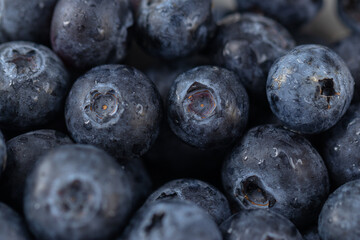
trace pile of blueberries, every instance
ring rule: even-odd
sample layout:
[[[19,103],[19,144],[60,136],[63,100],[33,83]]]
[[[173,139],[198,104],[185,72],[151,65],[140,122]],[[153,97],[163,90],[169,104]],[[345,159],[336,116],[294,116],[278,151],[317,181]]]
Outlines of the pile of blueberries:
[[[286,240],[296,239],[313,240],[355,240],[360,238],[360,0],[338,0],[338,16],[351,31],[351,36],[334,44],[322,39],[303,36],[301,29],[317,15],[324,3],[320,0],[238,0],[235,9],[216,4],[210,0],[0,0],[0,142],[0,240]]]

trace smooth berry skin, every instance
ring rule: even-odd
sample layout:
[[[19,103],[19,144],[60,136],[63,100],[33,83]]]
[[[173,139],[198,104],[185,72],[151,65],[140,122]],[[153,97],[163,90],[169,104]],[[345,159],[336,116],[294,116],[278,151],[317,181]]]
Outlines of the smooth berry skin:
[[[70,79],[66,69],[61,61],[51,50],[44,46],[29,42],[23,42],[9,42],[0,45],[0,124],[3,128],[21,130],[27,129],[49,123],[62,110],[66,94],[70,84]]]
[[[343,0],[337,0],[337,6],[338,14],[343,23],[350,28],[354,32],[359,33],[360,31],[360,22],[359,15],[360,5],[359,1]]]
[[[267,210],[259,209],[254,210],[244,210],[232,216],[223,223],[221,224],[220,229],[223,235],[223,240],[250,239],[276,239],[297,240],[301,240],[303,239],[301,235],[293,223],[286,218],[279,214]]]
[[[322,7],[322,0],[299,0],[295,1],[289,0],[276,0],[272,1],[252,0],[237,0],[238,8],[239,12],[248,12],[252,11],[263,14],[272,18],[276,20],[285,26],[289,29],[297,29],[313,19]]]
[[[210,216],[202,209],[196,205],[181,201],[175,200],[164,200],[154,202],[148,205],[144,205],[133,218],[122,236],[118,240],[187,240],[191,239],[198,240],[222,240],[221,234],[216,224]]]
[[[227,200],[225,196],[217,189],[211,185],[205,182],[195,179],[177,179],[169,182],[162,186],[150,195],[147,200],[146,204],[161,200],[178,200],[189,201],[193,203],[207,211],[213,218],[217,224],[221,224],[225,220],[231,215],[230,208]]]
[[[136,25],[136,34],[138,42],[146,51],[152,55],[166,59],[173,59],[187,56],[203,48],[211,37],[215,29],[215,25],[212,19],[211,4],[211,0],[199,0],[195,1],[189,0],[162,0],[158,1],[146,0],[141,0],[138,5],[135,11]]]
[[[34,0],[30,1],[18,0],[4,0],[0,2],[0,35],[4,36],[3,41],[16,41],[20,40],[25,41],[29,41],[44,44],[49,44],[50,26],[51,20],[54,8],[58,0]]]
[[[249,105],[248,96],[245,89],[240,82],[238,78],[234,73],[223,68],[212,66],[200,66],[184,73],[177,77],[172,86],[169,94],[168,103],[168,122],[173,132],[182,140],[192,146],[203,149],[216,148],[223,148],[232,144],[242,133],[246,126],[248,117]]]
[[[7,153],[5,141],[4,137],[1,131],[0,132],[0,177],[2,176],[3,172],[5,169],[7,165]]]
[[[360,100],[360,67],[358,63],[359,63],[360,59],[360,45],[358,44],[360,41],[360,34],[354,34],[344,39],[337,43],[333,46],[333,50],[344,60],[350,71],[354,79],[355,83],[353,102],[359,102]]]
[[[0,203],[0,239],[13,240],[30,240],[32,239],[29,234],[26,228],[25,222],[23,220],[19,215],[19,214],[6,205],[2,203]]]
[[[62,145],[73,143],[71,139],[64,134],[54,130],[38,130],[19,135],[6,142],[7,152],[7,165],[0,182],[0,188],[2,193],[3,193],[1,198],[12,207],[20,212],[23,210],[23,202],[26,180],[34,168],[40,157],[56,147]]]
[[[271,19],[257,14],[252,14],[246,13],[244,14],[234,13],[221,20],[218,24],[218,31],[214,43],[213,49],[216,49],[214,58],[217,64],[235,72],[239,76],[240,80],[248,91],[256,101],[260,97],[266,99],[266,78],[271,66],[276,59],[284,55],[295,46],[295,42],[290,34],[283,26]]]
[[[272,111],[281,122],[288,128],[303,134],[313,134],[323,132],[336,124],[345,113],[349,106],[353,96],[354,86],[354,80],[348,68],[342,59],[334,52],[326,47],[318,45],[302,45],[295,48],[276,61],[271,68],[268,76],[266,88],[268,100]]]
[[[359,227],[360,223],[360,218],[359,214],[360,210],[360,180],[354,180],[343,185],[333,192],[326,201],[319,216],[318,227],[319,235],[322,240],[331,240],[342,239],[346,240],[359,239],[360,237],[360,231]]]
[[[319,154],[305,138],[298,134],[273,125],[262,125],[249,130],[238,143],[224,163],[222,171],[222,180],[224,188],[229,198],[234,204],[237,210],[246,209],[268,209],[278,213],[290,219],[296,226],[301,227],[308,225],[315,221],[318,213],[329,192],[329,179],[327,170],[323,161]]]
[[[56,6],[52,20],[51,29],[51,41],[53,50],[60,56],[69,67],[80,69],[86,69],[108,63],[117,63],[122,60],[126,56],[129,37],[128,29],[133,25],[133,17],[128,0],[106,0],[102,1],[92,0],[87,1],[83,0],[60,0]]]
[[[356,104],[351,106],[342,119],[332,128],[324,134],[321,142],[322,144],[322,155],[329,171],[330,178],[334,187],[338,187],[343,184],[351,180],[360,179],[360,128],[360,104]]]
[[[39,240],[52,239],[80,240],[84,239],[97,240],[110,238],[124,225],[131,210],[133,197],[128,176],[119,164],[112,157],[102,150],[88,145],[74,144],[59,147],[43,156],[27,181],[27,187],[25,193],[24,210],[28,225],[33,233]]]
[[[143,155],[151,146],[158,135],[162,113],[162,106],[160,96],[154,84],[141,72],[135,68],[123,65],[104,65],[92,69],[75,82],[68,96],[65,108],[65,114],[66,124],[72,138],[78,143],[91,144],[99,147],[105,150],[113,156],[118,159]]]

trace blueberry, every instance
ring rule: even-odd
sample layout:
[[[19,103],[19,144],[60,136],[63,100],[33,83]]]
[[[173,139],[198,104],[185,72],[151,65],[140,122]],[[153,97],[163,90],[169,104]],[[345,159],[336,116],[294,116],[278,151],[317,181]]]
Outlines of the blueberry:
[[[116,63],[124,59],[127,51],[128,37],[129,39],[128,29],[133,23],[133,19],[128,0],[105,0],[101,1],[95,0],[60,0],[56,6],[52,20],[51,29],[51,41],[54,51],[64,60],[66,64],[72,67],[82,69],[86,69],[107,63]]]
[[[228,146],[234,142],[242,133],[246,125],[248,117],[249,103],[247,93],[237,77],[234,73],[222,68],[210,66],[202,66],[190,70],[180,75],[173,84],[169,94],[168,103],[168,120],[171,128],[177,136],[190,145],[204,149],[209,148],[220,148]]]
[[[360,62],[360,43],[359,45],[360,39],[360,34],[356,34],[348,37],[335,44],[334,49],[345,62],[347,65],[354,79],[355,83],[354,97],[353,101],[359,102],[360,100],[360,67],[358,63]]]
[[[7,155],[6,146],[5,142],[4,137],[1,131],[0,132],[0,177],[2,177],[2,174],[7,165]]]
[[[194,203],[208,212],[214,219],[217,224],[221,223],[231,215],[230,209],[227,200],[223,194],[218,190],[214,187],[202,181],[194,179],[180,179],[169,182],[162,186],[149,196],[146,203],[151,203],[155,201],[162,200],[172,199],[188,201]]]
[[[292,221],[299,227],[312,223],[316,218],[321,206],[329,192],[329,180],[327,170],[323,161],[319,154],[304,137],[282,128],[271,125],[263,125],[251,129],[244,135],[242,139],[233,150],[224,163],[222,171],[222,178],[224,187],[229,197],[234,203],[237,209],[269,209],[278,213],[288,218]]]
[[[76,142],[81,143],[92,144],[104,149],[117,158],[142,155],[148,150],[155,140],[159,132],[160,122],[162,114],[161,101],[159,94],[153,83],[142,73],[134,68],[122,65],[104,65],[91,70],[77,80],[74,84],[69,94],[65,107],[65,115],[67,127],[72,137]]]
[[[195,1],[191,0],[141,0],[135,10],[137,41],[146,51],[153,55],[168,59],[172,59],[180,57],[184,57],[197,51],[204,47],[214,31],[215,25],[212,19],[211,8],[211,0],[199,0]]]
[[[302,240],[302,236],[292,222],[286,218],[281,215],[274,212],[269,211],[262,209],[258,209],[256,210],[244,210],[232,216],[228,219],[220,226],[224,239],[224,240],[247,239],[282,240],[282,239],[291,240]]]
[[[240,79],[251,95],[254,95],[254,99],[261,97],[265,98],[265,93],[266,77],[271,66],[276,59],[284,55],[289,50],[295,47],[295,43],[291,36],[285,28],[276,22],[269,18],[254,14],[245,14],[241,15],[236,13],[225,18],[219,22],[219,27],[213,48],[216,49],[215,60],[218,64],[223,66],[237,73]]]
[[[0,124],[4,127],[19,130],[41,125],[49,122],[62,110],[63,104],[67,90],[70,84],[70,80],[66,70],[60,60],[51,50],[44,46],[28,42],[9,42],[0,45]]]
[[[322,151],[325,162],[329,170],[330,177],[333,184],[337,187],[349,181],[360,178],[360,137],[360,105],[356,104],[351,106],[343,118],[332,128],[324,134],[322,142],[323,144]]]
[[[360,223],[360,180],[354,180],[343,185],[331,194],[325,203],[320,214],[318,224],[318,229],[321,240],[336,240],[340,239],[347,240],[360,239],[360,231],[359,227]]]
[[[13,210],[6,205],[0,202],[0,239],[9,240],[29,240],[31,239],[29,233],[27,232],[25,224],[22,218]]]
[[[72,142],[70,138],[63,134],[54,130],[39,130],[31,132],[23,134],[11,139],[7,143],[7,152],[8,156],[7,165],[1,180],[0,185],[1,192],[3,193],[3,200],[7,202],[11,206],[20,212],[22,211],[25,185],[27,177],[33,169],[39,157],[58,146],[66,144],[71,144]]]
[[[0,35],[3,35],[4,40],[0,40],[0,42],[20,40],[31,41],[44,44],[49,44],[50,27],[51,19],[57,0],[33,0],[29,1],[19,0],[2,0],[0,3]]]
[[[318,13],[322,6],[322,0],[279,0],[270,1],[256,0],[237,0],[238,6],[239,11],[244,12],[254,11],[255,12],[262,13],[270,17],[275,19],[285,26],[289,29],[297,29],[314,18],[317,13]]]
[[[337,8],[340,18],[343,22],[344,23],[354,31],[356,32],[360,32],[360,12],[359,14],[360,6],[360,2],[356,0],[337,0]]]
[[[85,239],[89,240],[106,239],[113,235],[124,225],[132,206],[132,194],[129,179],[125,172],[117,162],[105,152],[93,146],[81,145],[65,145],[57,148],[43,156],[27,181],[27,187],[25,192],[24,209],[27,222],[31,230],[38,239],[78,240]]]
[[[352,99],[354,87],[354,81],[349,70],[343,60],[334,52],[326,47],[318,45],[302,45],[295,48],[285,55],[277,60],[272,66],[267,79],[267,97],[273,112],[281,121],[287,127],[298,132],[308,134],[318,133],[326,130],[335,125],[344,114],[348,108]]]
[[[123,235],[119,240],[177,240],[187,240],[191,239],[196,240],[222,240],[221,234],[216,224],[208,214],[202,209],[192,204],[186,202],[173,200],[165,200],[161,201],[157,201],[151,204],[145,206],[139,210],[128,226]]]

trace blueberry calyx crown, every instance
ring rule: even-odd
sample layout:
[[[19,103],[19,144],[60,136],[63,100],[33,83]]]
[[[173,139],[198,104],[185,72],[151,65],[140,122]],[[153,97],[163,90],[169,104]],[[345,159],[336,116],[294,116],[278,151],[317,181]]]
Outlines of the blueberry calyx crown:
[[[114,87],[109,87],[103,86],[99,84],[92,90],[90,92],[85,99],[85,105],[84,109],[85,113],[88,118],[96,123],[101,124],[112,122],[117,122],[117,120],[120,116],[124,110],[121,103],[121,99],[119,91]]]
[[[6,75],[11,78],[16,79],[24,77],[29,78],[34,77],[40,73],[43,69],[44,61],[41,54],[35,49],[28,46],[23,46],[16,48],[9,48],[2,51],[1,56],[1,62],[3,65],[3,69]]]
[[[215,110],[217,105],[212,89],[210,89],[206,86],[201,83],[195,82],[189,88],[183,102],[183,106],[185,110],[185,114],[186,112],[196,119],[201,120],[209,117],[215,114]]]

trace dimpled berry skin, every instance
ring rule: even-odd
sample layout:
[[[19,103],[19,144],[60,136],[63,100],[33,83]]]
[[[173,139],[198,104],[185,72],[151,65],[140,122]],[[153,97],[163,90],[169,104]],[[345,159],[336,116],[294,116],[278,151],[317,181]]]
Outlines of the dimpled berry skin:
[[[266,78],[271,66],[276,59],[284,55],[295,46],[295,42],[285,28],[270,18],[255,14],[242,14],[236,13],[228,16],[219,22],[219,26],[213,49],[216,49],[215,60],[218,64],[223,66],[237,73],[241,81],[249,92],[249,94],[266,98]]]
[[[27,182],[24,204],[24,210],[28,225],[35,236],[40,240],[54,239],[59,240],[94,240],[107,239],[117,233],[119,229],[123,227],[130,212],[132,204],[132,194],[128,176],[119,164],[105,152],[93,146],[77,144],[61,146],[43,156],[30,176]]]
[[[58,146],[73,143],[69,137],[62,133],[52,130],[38,130],[22,134],[7,141],[7,150],[8,156],[6,169],[0,182],[0,187],[2,194],[1,199],[20,212],[22,213],[24,192],[26,180],[29,175],[34,168],[40,156],[41,156]]]
[[[169,124],[173,132],[186,143],[193,146],[204,149],[226,147],[233,143],[242,133],[247,123],[249,107],[249,102],[247,94],[236,74],[223,68],[208,66],[202,66],[190,70],[180,75],[174,82],[169,93],[168,104],[168,118]]]
[[[345,240],[351,240],[360,239],[360,214],[359,216],[360,208],[360,180],[354,180],[343,185],[333,192],[329,197],[325,203],[319,216],[318,227],[319,235],[322,240],[336,240],[340,239]]]
[[[329,170],[330,177],[333,184],[337,187],[351,180],[360,179],[360,108],[360,103],[352,105],[344,116],[334,127],[327,131],[323,138],[322,143],[323,144],[322,149],[324,160]]]
[[[300,135],[276,126],[270,125],[263,125],[251,129],[245,134],[224,163],[222,171],[222,179],[225,191],[238,209],[256,209],[260,208],[269,209],[278,213],[288,218],[299,227],[314,222],[320,209],[328,194],[329,190],[329,179],[327,170],[324,163],[319,154],[304,137]]]
[[[217,224],[220,224],[231,215],[230,209],[227,200],[223,194],[219,190],[212,186],[202,181],[194,179],[178,179],[167,183],[158,189],[153,193],[149,196],[146,202],[148,204],[158,200],[175,199],[187,201],[194,203],[205,210],[213,217]]]
[[[16,40],[31,41],[44,44],[48,44],[49,42],[50,27],[52,14],[57,1],[58,0],[33,0],[29,1],[19,0],[2,0],[0,3],[0,35],[4,36],[4,41],[14,41]]]
[[[4,137],[1,131],[0,132],[0,178],[2,174],[2,173],[6,167],[7,163],[7,153],[6,146],[5,142]]]
[[[158,135],[162,113],[162,108],[160,96],[155,86],[144,74],[132,67],[121,65],[104,65],[92,69],[75,82],[68,96],[65,108],[66,125],[71,135],[75,142],[94,145],[104,149],[112,155],[117,158],[142,155],[148,150],[155,140]]]
[[[47,123],[55,117],[62,109],[66,94],[70,84],[69,76],[61,61],[51,50],[44,46],[28,42],[9,42],[0,45],[0,124],[3,127],[19,130],[41,125]]]
[[[30,240],[32,239],[26,229],[25,223],[17,213],[6,205],[2,203],[0,203],[0,239],[5,240]]]
[[[122,60],[125,56],[127,51],[128,37],[128,29],[133,23],[133,19],[128,0],[59,0],[54,12],[51,28],[51,43],[54,50],[64,61],[68,65],[75,68],[86,69],[107,63],[116,63]]]
[[[141,0],[135,11],[136,21],[136,31],[139,44],[148,52],[153,55],[167,59],[171,59],[180,57],[184,57],[204,47],[215,29],[215,25],[212,19],[211,6],[211,0],[156,0]]]
[[[354,88],[354,81],[349,70],[343,60],[335,53],[326,47],[318,45],[302,45],[295,48],[274,63],[269,73],[267,81],[267,97],[272,111],[285,126],[295,131],[306,134],[313,134],[325,131],[336,124],[345,113],[349,106],[352,99]]]
[[[248,11],[260,12],[278,21],[289,29],[298,28],[302,25],[314,18],[322,6],[322,0],[273,0],[269,1],[257,0],[237,0],[238,5],[238,9],[242,12],[250,12]]]
[[[154,202],[148,205],[144,205],[133,218],[122,236],[122,237],[117,240],[188,240],[222,240],[221,234],[216,224],[208,213],[199,207],[193,204],[187,202],[175,200],[164,200]]]
[[[301,235],[293,223],[286,218],[281,215],[274,212],[269,211],[261,209],[255,210],[244,210],[232,216],[228,219],[220,226],[223,236],[223,240],[255,239],[259,239],[270,240],[274,239],[285,240],[301,240],[303,239]]]

